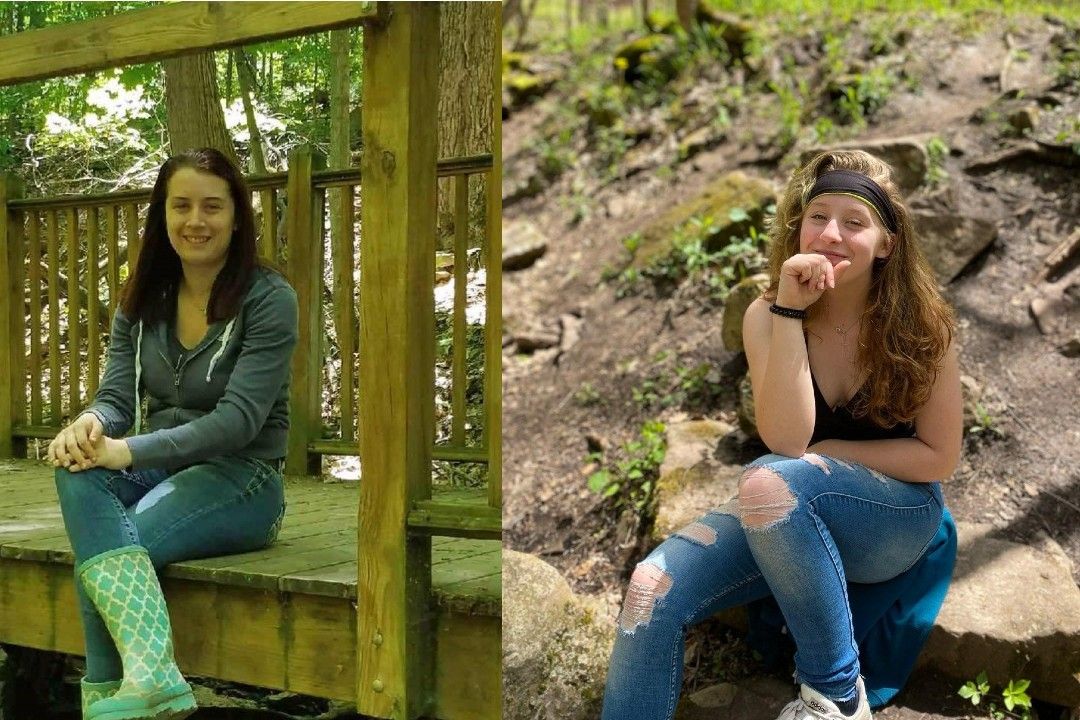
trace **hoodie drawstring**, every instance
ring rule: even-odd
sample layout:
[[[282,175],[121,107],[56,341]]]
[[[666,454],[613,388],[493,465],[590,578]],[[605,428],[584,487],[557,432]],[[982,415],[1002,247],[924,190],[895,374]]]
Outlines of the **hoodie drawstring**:
[[[141,346],[143,331],[143,323],[140,319],[138,323],[138,336],[135,355],[135,419],[134,434],[139,435],[141,426],[141,403],[140,392],[141,370]]]
[[[219,348],[210,360],[205,380],[210,384],[212,371],[216,363],[224,353],[236,319],[232,318],[226,325],[220,338],[220,343]]]

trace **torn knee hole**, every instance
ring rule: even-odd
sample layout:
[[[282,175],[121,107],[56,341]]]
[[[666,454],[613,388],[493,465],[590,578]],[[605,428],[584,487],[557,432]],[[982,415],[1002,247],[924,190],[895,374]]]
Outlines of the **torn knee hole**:
[[[700,521],[695,521],[678,530],[675,535],[699,544],[707,546],[715,543],[717,539],[717,533],[712,527]]]
[[[742,524],[747,528],[761,528],[784,519],[796,508],[798,502],[782,477],[769,467],[756,467],[746,471],[740,481],[738,497]]]
[[[831,475],[831,470],[825,460],[821,456],[814,453],[805,453],[801,458],[801,459],[822,470],[827,475]]]
[[[633,633],[638,626],[649,625],[657,599],[664,597],[670,589],[673,581],[670,575],[654,564],[646,562],[638,565],[632,576],[618,621],[620,628],[627,633]]]

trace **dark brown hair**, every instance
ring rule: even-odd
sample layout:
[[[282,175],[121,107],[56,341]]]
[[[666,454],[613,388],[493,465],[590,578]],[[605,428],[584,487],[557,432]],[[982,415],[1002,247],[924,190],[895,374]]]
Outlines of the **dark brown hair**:
[[[184,151],[169,158],[161,167],[152,190],[137,266],[125,284],[120,301],[122,312],[133,322],[140,320],[149,323],[171,319],[182,274],[181,260],[168,240],[165,205],[169,181],[180,168],[190,168],[219,177],[227,182],[234,207],[234,225],[224,265],[214,281],[207,309],[207,322],[215,322],[233,317],[238,314],[255,269],[266,264],[258,259],[254,215],[249,190],[239,168],[221,152],[212,148],[197,148]]]
[[[800,251],[799,234],[807,197],[817,178],[828,170],[843,169],[862,173],[876,182],[886,193],[898,220],[898,232],[892,236],[892,251],[887,258],[874,260],[870,292],[859,339],[856,364],[868,371],[868,381],[848,406],[855,417],[868,417],[881,427],[913,422],[921,406],[928,400],[939,369],[956,327],[952,310],[940,295],[934,273],[918,247],[914,225],[888,164],[861,150],[839,150],[821,153],[795,172],[778,204],[776,217],[769,229],[770,251],[770,283],[764,298],[775,301],[782,264]],[[822,311],[820,301],[808,308],[810,318]]]

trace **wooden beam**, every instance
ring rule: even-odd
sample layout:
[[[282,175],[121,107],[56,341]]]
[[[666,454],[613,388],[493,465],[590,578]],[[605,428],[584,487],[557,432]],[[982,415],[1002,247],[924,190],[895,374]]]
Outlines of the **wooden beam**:
[[[385,25],[364,30],[362,195],[360,393],[360,449],[363,460],[358,532],[357,708],[362,714],[410,720],[430,711],[434,633],[430,587],[431,537],[407,533],[407,518],[413,502],[429,499],[434,435],[434,305],[433,288],[436,224],[436,138],[439,12],[437,3],[398,3]]]
[[[23,329],[24,308],[23,304],[24,290],[21,271],[24,265],[25,242],[23,238],[21,213],[8,211],[8,198],[18,198],[22,193],[16,177],[0,173],[0,348],[5,348],[0,359],[0,457],[11,457],[16,449],[25,452],[25,441],[17,441],[13,436],[13,428],[25,417],[25,403],[23,393],[25,385],[23,356],[25,352]]]
[[[323,254],[322,206],[312,188],[312,173],[316,160],[309,146],[301,146],[290,153],[287,192],[287,223],[286,237],[289,279],[296,293],[299,308],[298,343],[293,355],[290,385],[290,420],[285,471],[289,474],[319,474],[319,457],[306,451],[309,440],[318,436],[321,425],[320,400],[321,361],[321,301]]]
[[[0,38],[0,86],[152,61],[232,46],[249,44],[358,24],[378,16],[375,2],[183,2],[124,12],[108,17],[28,31]]]
[[[489,506],[500,509],[502,505],[502,312],[502,148],[502,91],[501,78],[502,66],[501,51],[502,6],[497,9],[492,32],[496,33],[494,59],[495,66],[492,94],[492,169],[487,178],[487,211],[486,222],[487,256],[486,272],[485,389],[484,400],[487,411],[484,426],[484,440],[489,449],[488,484]]]

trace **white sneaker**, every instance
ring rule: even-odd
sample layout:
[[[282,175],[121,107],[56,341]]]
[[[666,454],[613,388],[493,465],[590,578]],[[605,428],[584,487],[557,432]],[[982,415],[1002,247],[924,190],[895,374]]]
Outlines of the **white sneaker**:
[[[871,713],[862,677],[857,680],[857,694],[859,702],[857,709],[853,715],[847,717],[839,710],[834,702],[806,684],[801,685],[800,697],[788,704],[781,712],[777,720],[871,720]]]

